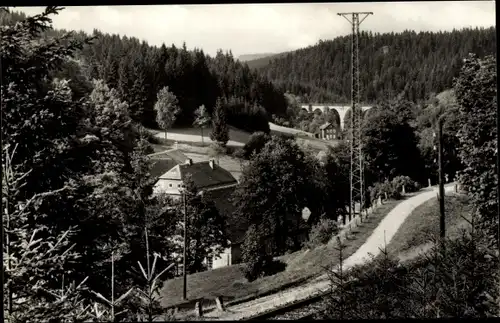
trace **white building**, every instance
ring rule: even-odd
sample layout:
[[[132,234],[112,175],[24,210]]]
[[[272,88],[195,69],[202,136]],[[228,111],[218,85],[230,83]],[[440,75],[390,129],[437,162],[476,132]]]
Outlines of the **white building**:
[[[159,177],[153,189],[154,194],[164,193],[175,199],[180,199],[183,186],[183,182],[187,176],[190,176],[200,193],[206,196],[214,202],[220,213],[224,215],[232,211],[232,204],[229,200],[230,195],[234,190],[238,183],[231,173],[218,165],[212,160],[194,163],[191,159],[187,158],[185,162],[174,166]],[[217,256],[206,260],[207,267],[212,269],[225,266],[232,265],[235,260],[233,256],[234,248],[229,247]]]

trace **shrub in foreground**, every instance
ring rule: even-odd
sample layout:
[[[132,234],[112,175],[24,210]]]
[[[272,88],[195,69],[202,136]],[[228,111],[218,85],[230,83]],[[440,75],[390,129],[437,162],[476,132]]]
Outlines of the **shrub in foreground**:
[[[401,194],[401,190],[399,190],[394,182],[386,180],[385,182],[381,183],[375,183],[375,185],[374,186],[369,188],[370,194],[370,198],[372,202],[372,203],[380,197],[384,199],[386,198],[398,200],[401,199],[402,195]]]
[[[405,191],[409,193],[412,192],[416,192],[419,188],[420,190],[420,185],[409,177],[407,176],[398,176],[394,178],[393,178],[392,182],[396,189],[400,191],[401,192],[403,188],[403,186],[405,187]]]
[[[286,265],[285,263],[273,259],[272,255],[267,252],[262,233],[258,231],[255,225],[251,225],[248,229],[242,249],[243,250],[242,259],[244,263],[242,270],[245,277],[248,281],[253,281],[265,275],[272,275],[285,269]]]
[[[309,240],[306,246],[311,249],[319,245],[328,243],[331,238],[336,234],[337,234],[338,230],[337,222],[331,219],[323,218],[316,224],[312,227],[309,236]]]
[[[499,314],[497,278],[498,255],[493,252],[489,241],[469,231],[463,233],[462,237],[456,240],[447,240],[443,249],[436,240],[432,249],[412,261],[400,263],[398,259],[389,256],[384,249],[381,255],[365,265],[355,267],[347,274],[348,278],[341,282],[331,279],[331,293],[325,298],[324,307],[318,314],[319,318],[334,319],[378,319],[397,318],[490,317]],[[342,300],[342,307],[338,306],[338,299]]]

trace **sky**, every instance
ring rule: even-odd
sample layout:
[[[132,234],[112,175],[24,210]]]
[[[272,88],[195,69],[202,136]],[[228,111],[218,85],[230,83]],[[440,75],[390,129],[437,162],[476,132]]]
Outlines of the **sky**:
[[[495,26],[495,1],[436,1],[434,2],[397,2],[342,3],[238,4],[110,6],[69,6],[52,19],[54,27],[70,30],[81,30],[91,33],[95,27],[104,32],[136,37],[158,47],[162,44],[181,46],[184,41],[188,49],[196,47],[204,50],[206,54],[214,55],[218,49],[231,50],[235,57],[245,54],[270,53],[278,53],[314,45],[321,39],[330,39],[351,33],[351,24],[336,14],[340,12],[369,11],[374,12],[361,25],[360,29],[375,32],[398,32],[408,29],[417,31],[443,31],[468,27],[486,27]],[[22,11],[28,14],[35,14],[43,11],[43,7],[18,7],[12,9]]]

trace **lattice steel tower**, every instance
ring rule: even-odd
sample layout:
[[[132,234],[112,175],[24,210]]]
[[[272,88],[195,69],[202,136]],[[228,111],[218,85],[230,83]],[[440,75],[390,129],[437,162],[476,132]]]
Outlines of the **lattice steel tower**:
[[[368,16],[374,14],[371,12],[352,12],[348,13],[338,13],[338,15],[343,17],[352,24],[352,29],[351,75],[351,128],[349,137],[351,158],[350,167],[350,196],[349,219],[350,221],[356,213],[356,202],[359,202],[359,213],[360,215],[364,205],[365,190],[364,183],[364,160],[362,148],[362,109],[360,105],[360,98],[359,94],[360,90],[359,81],[359,26]],[[360,21],[360,15],[364,16]]]

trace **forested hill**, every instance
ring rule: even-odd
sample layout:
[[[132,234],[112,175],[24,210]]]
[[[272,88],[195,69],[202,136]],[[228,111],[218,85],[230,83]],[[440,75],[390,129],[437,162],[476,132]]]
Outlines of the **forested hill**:
[[[192,124],[194,111],[202,104],[211,112],[218,97],[222,98],[226,105],[228,122],[234,126],[248,131],[269,130],[267,117],[274,114],[281,115],[285,113],[287,104],[284,95],[262,76],[234,58],[231,52],[218,52],[215,57],[208,56],[201,49],[187,50],[185,45],[180,48],[173,46],[152,46],[135,38],[108,34],[95,30],[91,36],[79,31],[74,37],[81,38],[92,36],[96,38],[76,54],[76,61],[70,61],[63,69],[61,77],[72,79],[71,85],[75,93],[91,89],[86,82],[95,79],[103,79],[109,86],[118,90],[122,98],[130,104],[129,110],[134,119],[148,126],[154,126],[155,113],[153,109],[159,89],[166,86],[177,96],[181,112],[175,123],[180,126],[188,126]],[[0,12],[0,25],[12,24],[26,17],[24,14],[16,12]],[[61,35],[65,30],[46,30],[45,36]],[[77,85],[75,79],[79,80]]]
[[[426,98],[430,93],[438,93],[452,86],[452,80],[457,74],[464,58],[471,52],[481,57],[487,54],[496,55],[496,28],[492,27],[487,29],[472,29],[454,30],[450,32],[420,32],[408,31],[397,33],[374,34],[370,32],[361,32],[359,41],[360,53],[360,76],[361,96],[362,102],[372,102],[393,97],[403,92],[406,99],[416,102]],[[303,97],[304,102],[350,102],[351,83],[350,70],[351,44],[351,36],[345,36],[326,41],[321,41],[314,46],[298,50],[284,55],[276,56],[258,70],[281,89]],[[250,61],[249,66],[260,65]]]

